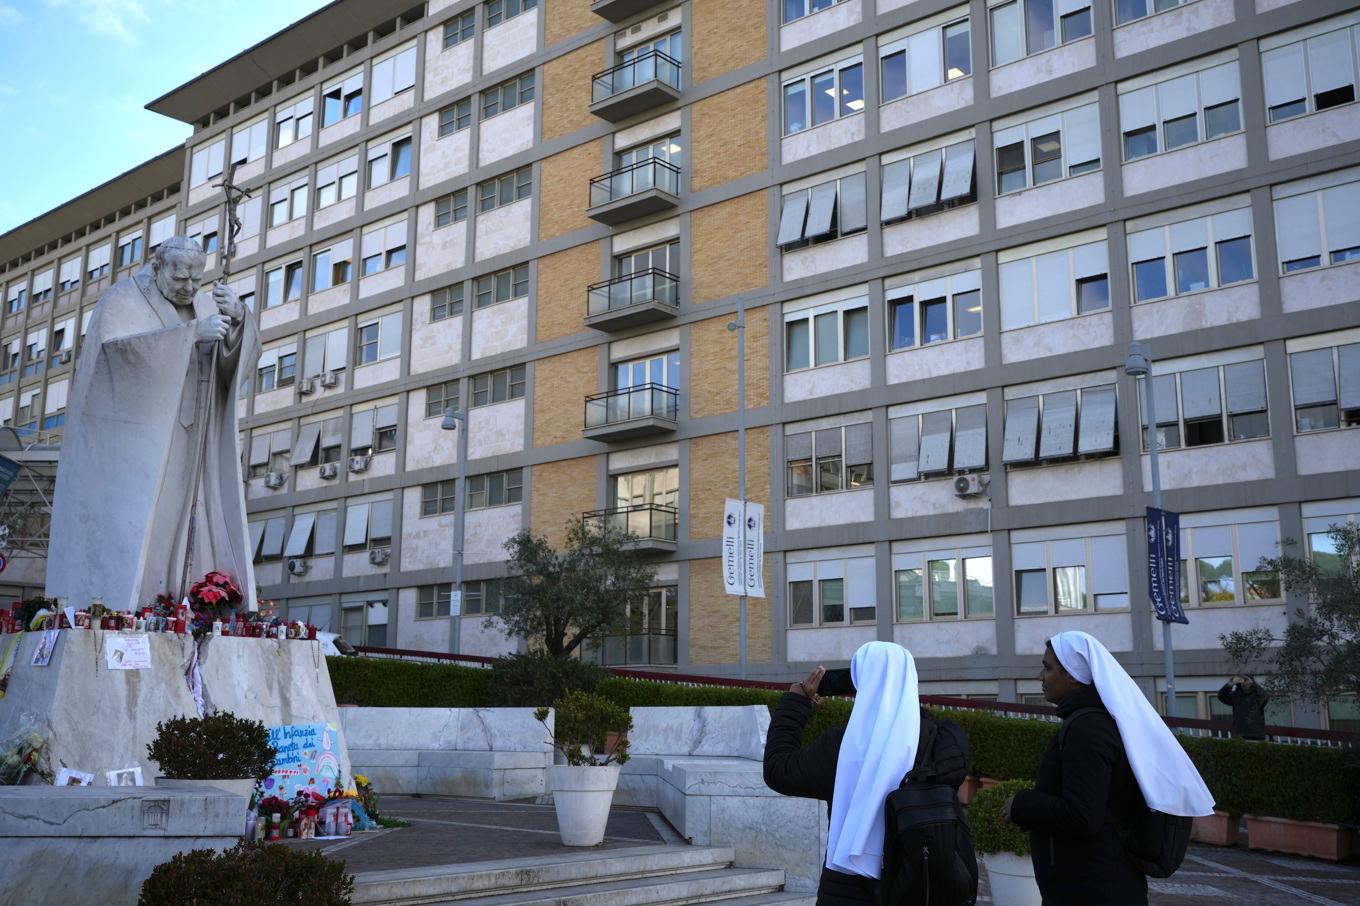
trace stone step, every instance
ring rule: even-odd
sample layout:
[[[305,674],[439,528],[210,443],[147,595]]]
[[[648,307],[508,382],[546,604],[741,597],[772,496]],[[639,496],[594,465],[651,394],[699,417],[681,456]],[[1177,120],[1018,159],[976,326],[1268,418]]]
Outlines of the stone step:
[[[364,904],[414,904],[441,902],[457,899],[571,886],[711,870],[730,867],[734,857],[732,847],[701,847],[682,845],[660,845],[575,853],[550,858],[536,857],[361,873],[356,875],[352,902],[357,906]]]
[[[451,899],[444,902],[458,906],[680,906],[688,904],[727,902],[754,897],[772,897],[781,894],[784,878],[783,870],[722,868],[606,881],[572,887],[508,892],[493,896]]]
[[[725,898],[719,901],[725,906],[769,906],[773,904],[777,906],[816,906],[816,895],[812,892],[781,891],[733,898]]]

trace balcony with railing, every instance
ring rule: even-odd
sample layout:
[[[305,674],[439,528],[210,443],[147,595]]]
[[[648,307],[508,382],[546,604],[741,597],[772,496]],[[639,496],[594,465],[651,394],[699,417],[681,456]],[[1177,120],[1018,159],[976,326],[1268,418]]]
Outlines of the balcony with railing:
[[[591,7],[594,13],[614,23],[619,23],[649,8],[659,5],[657,0],[593,0]]]
[[[667,634],[629,634],[605,636],[587,641],[583,647],[582,660],[604,666],[670,666],[676,664],[676,636]]]
[[[681,63],[660,50],[651,49],[592,77],[592,101],[588,111],[608,121],[616,122],[679,99],[681,88]]]
[[[583,434],[584,438],[606,442],[676,431],[678,418],[678,390],[667,385],[648,383],[586,397]]]
[[[678,314],[678,277],[658,268],[650,268],[588,286],[586,326],[605,332],[673,318]]]
[[[612,534],[625,534],[629,536],[626,546],[638,551],[662,553],[675,551],[678,528],[678,511],[676,507],[659,504],[650,503],[585,512],[582,517],[583,521],[601,530],[608,528]]]
[[[647,215],[675,208],[679,203],[680,169],[669,162],[656,158],[649,158],[594,178],[590,182],[588,216],[600,223],[615,225]]]

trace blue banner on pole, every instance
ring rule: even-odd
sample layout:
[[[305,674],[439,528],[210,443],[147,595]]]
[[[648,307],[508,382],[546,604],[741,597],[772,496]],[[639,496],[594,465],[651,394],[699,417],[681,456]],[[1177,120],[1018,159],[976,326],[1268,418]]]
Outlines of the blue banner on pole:
[[[1167,622],[1188,624],[1188,620],[1181,605],[1179,540],[1179,514],[1151,507],[1146,508],[1146,523],[1148,546],[1148,589],[1157,619]]]

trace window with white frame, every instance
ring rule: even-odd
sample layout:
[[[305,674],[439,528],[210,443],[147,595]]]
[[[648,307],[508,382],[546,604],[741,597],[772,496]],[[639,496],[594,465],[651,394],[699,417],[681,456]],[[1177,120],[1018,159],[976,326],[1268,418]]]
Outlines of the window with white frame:
[[[519,106],[533,101],[535,93],[535,73],[531,70],[481,92],[481,119],[489,119]]]
[[[864,231],[867,227],[867,209],[865,193],[865,173],[858,172],[783,194],[777,245],[786,252]]]
[[[887,36],[879,38],[880,91],[882,103],[923,92],[948,82],[971,74],[970,23],[966,14],[960,18],[897,38]]]
[[[525,166],[515,171],[478,183],[478,213],[484,213],[529,197],[532,193],[533,187],[532,166]]]
[[[425,404],[424,415],[426,419],[441,417],[447,408],[460,408],[460,382],[456,379],[425,387]]]
[[[783,83],[784,135],[791,135],[842,118],[861,113],[864,109],[863,80],[863,55],[855,55]]]
[[[407,46],[377,58],[373,63],[371,69],[371,104],[376,105],[413,88],[415,83],[417,46],[414,42]]]
[[[344,239],[327,247],[314,251],[312,258],[313,292],[318,292],[350,282],[353,274],[353,239]]]
[[[281,149],[310,136],[313,130],[314,120],[314,98],[309,94],[288,105],[275,110],[275,148]]]
[[[243,200],[238,208],[238,215],[242,223],[239,238],[244,239],[258,235],[262,227],[262,214],[264,202],[263,196],[258,196]]]
[[[999,66],[1044,51],[1065,43],[1087,37],[1092,34],[1091,0],[994,0],[989,6],[993,66]]]
[[[872,423],[866,421],[855,424],[807,430],[792,426],[786,429],[785,444],[786,478],[786,496],[791,498],[838,491],[873,487]]]
[[[845,1],[846,0],[782,0],[782,24],[787,24],[824,10]]]
[[[432,323],[462,314],[464,302],[465,288],[463,283],[458,283],[439,288],[430,293],[430,315],[429,319]]]
[[[286,468],[291,449],[292,433],[290,426],[256,429],[252,431],[248,465],[250,478],[262,478],[267,472],[274,471],[281,472]]]
[[[356,328],[356,367],[399,356],[401,351],[403,312],[396,310],[367,320],[361,319]]]
[[[260,515],[250,521],[249,530],[254,563],[282,559],[285,539],[286,516],[282,514],[276,515]]]
[[[474,307],[479,309],[518,298],[527,297],[529,281],[528,264],[524,264],[478,277],[476,281],[475,300]]]
[[[35,305],[48,301],[52,298],[55,273],[54,268],[49,268],[35,275],[33,281],[31,302]],[[137,250],[140,252],[140,241]],[[140,233],[137,238],[140,240]]]
[[[205,254],[210,254],[218,250],[220,241],[219,234],[219,216],[215,213],[208,217],[195,223],[191,224],[187,227],[187,235],[190,240],[199,244]]]
[[[1170,10],[1195,1],[1196,0],[1114,0],[1116,24],[1123,24],[1152,15]]]
[[[1180,563],[1181,603],[1186,606],[1217,606],[1278,601],[1283,597],[1279,573],[1259,568],[1262,559],[1280,557],[1278,521],[1272,520],[1213,525],[1213,514],[1197,514],[1193,519],[1182,520],[1180,532],[1181,558]]]
[[[346,325],[340,325],[307,332],[304,348],[304,377],[316,377],[324,373],[340,371],[346,368],[349,331]]]
[[[63,293],[78,288],[81,282],[82,258],[78,255],[60,262],[58,274],[58,292]]]
[[[490,0],[485,4],[486,18],[486,28],[490,29],[525,12],[534,9],[537,5],[537,0]]]
[[[1303,433],[1342,428],[1360,427],[1360,341],[1331,346],[1327,346],[1289,353],[1290,372],[1296,431]]]
[[[1011,547],[1016,616],[1038,616],[1063,615],[1128,609],[1130,604],[1126,539],[1122,530],[1110,529],[1108,533],[1085,536],[1080,527],[1073,527],[1074,536],[1029,541],[1029,532],[1013,532]]]
[[[274,308],[285,303],[299,300],[302,294],[303,280],[303,262],[299,260],[274,267],[266,271],[266,286],[265,309]]]
[[[468,188],[462,188],[438,198],[434,201],[435,228],[440,228],[456,223],[465,221],[468,213]]]
[[[816,551],[802,554],[789,554],[786,562],[789,620],[790,628],[858,625],[876,623],[876,604],[873,556],[828,557],[824,559],[803,559],[809,556],[816,556]]]
[[[350,456],[388,452],[396,450],[397,440],[398,406],[395,401],[379,401],[353,406],[351,412]]]
[[[1110,308],[1107,240],[1100,239],[1036,254],[1026,254],[1027,249],[1004,251],[998,255],[1002,331],[1066,319]]]
[[[976,268],[953,274],[891,287],[886,294],[889,328],[889,351],[928,345],[982,334],[981,271]]]
[[[421,488],[421,517],[423,517],[456,512],[456,481],[451,479],[423,484]]]
[[[370,229],[362,234],[361,263],[361,276],[366,277],[406,264],[407,221],[403,219],[396,222]]]
[[[889,433],[890,483],[899,483],[987,469],[987,422],[985,401],[972,404],[938,407],[939,403],[908,404],[889,412]]]
[[[1281,46],[1266,47],[1274,42],[1263,41],[1261,57],[1268,121],[1272,123],[1354,102],[1356,98],[1357,43],[1360,39],[1360,25],[1348,25]]]
[[[315,466],[325,463],[335,463],[340,461],[343,444],[343,434],[344,416],[340,413],[304,417],[300,423],[298,439],[294,447],[291,463],[293,468]]]
[[[1006,401],[1003,447],[1003,462],[1009,466],[1118,454],[1117,397],[1115,384],[1099,384],[1011,398]]]
[[[341,201],[354,197],[357,193],[358,177],[358,154],[320,166],[317,171],[317,198],[316,205],[319,210]]]
[[[6,313],[15,314],[21,311],[26,307],[28,298],[28,288],[25,280],[8,285],[6,297]]]
[[[359,69],[340,79],[325,86],[322,93],[322,128],[329,126],[362,112],[364,80],[363,70]]]
[[[308,209],[309,177],[305,172],[297,177],[275,183],[270,189],[269,200],[269,224],[271,229],[305,216]]]
[[[26,338],[23,374],[26,377],[41,373],[47,366],[47,348],[48,332],[47,328],[43,327],[29,333]]]
[[[348,502],[346,506],[346,516],[344,536],[344,547],[346,551],[370,549],[390,546],[392,542],[392,499],[390,495],[385,497]]]
[[[1203,291],[1255,279],[1252,234],[1252,209],[1248,206],[1142,230],[1131,229],[1127,238],[1134,303],[1140,303]]]
[[[199,146],[191,153],[190,187],[196,187],[222,175],[224,167],[224,161],[226,149],[226,140],[224,136],[206,145]]]
[[[263,158],[267,149],[268,137],[268,119],[262,118],[255,122],[235,128],[232,133],[231,156],[231,163],[240,165]]]
[[[367,152],[367,189],[373,189],[409,175],[411,170],[412,156],[412,135],[406,134],[395,138],[379,140],[371,145]]]
[[[892,561],[894,585],[895,623],[928,622],[994,618],[994,587],[991,549],[987,546],[947,546],[942,544],[929,550],[893,553]]]
[[[472,103],[471,98],[467,96],[441,109],[438,114],[437,138],[442,138],[459,131],[470,127],[472,120]]]
[[[170,213],[152,221],[149,227],[149,251],[154,253],[160,244],[174,235],[176,220],[174,213]]]
[[[256,365],[256,392],[260,393],[295,384],[297,372],[297,345],[295,340],[262,351]]]
[[[467,480],[467,494],[466,507],[470,510],[521,503],[522,499],[523,478],[521,469],[513,469],[505,471],[469,476]]]
[[[1233,60],[1146,85],[1147,77],[1119,87],[1120,126],[1122,134],[1123,158],[1127,161],[1219,138],[1242,130],[1238,62]]]
[[[120,269],[130,266],[140,261],[142,257],[143,239],[142,232],[138,230],[119,237],[116,256],[116,267]]]
[[[476,31],[476,9],[469,9],[446,21],[443,26],[442,37],[442,46],[444,50],[474,38]]]
[[[526,366],[522,364],[476,375],[471,378],[471,396],[468,407],[474,408],[524,397],[526,385]]]
[[[112,248],[111,243],[106,242],[90,250],[87,257],[86,268],[86,276],[91,281],[95,281],[109,274],[111,266],[111,256]]]
[[[1273,191],[1277,245],[1281,274],[1360,261],[1360,181],[1355,181],[1356,173],[1352,171],[1323,178],[1337,184],[1315,189],[1311,180],[1300,184],[1276,187]]]
[[[976,201],[974,140],[969,139],[938,148],[915,152],[896,152],[885,156],[882,168],[881,219],[885,223],[932,214],[945,209]]]
[[[70,352],[74,346],[74,339],[75,317],[70,317],[55,323],[53,327],[51,347],[51,358],[49,366],[54,368],[62,364],[61,359],[62,355]],[[50,402],[51,389],[49,386],[49,404]]]
[[[1259,439],[1270,436],[1264,364],[1258,350],[1253,358],[1228,364],[1197,366],[1192,362],[1158,363],[1161,373],[1154,374],[1153,389],[1158,449],[1171,449]],[[1143,451],[1147,453],[1146,412],[1140,381],[1140,419]]]
[[[864,358],[869,355],[869,324],[867,300],[863,297],[849,299],[786,312],[784,316],[785,350],[785,372],[791,372]]]
[[[996,163],[998,194],[1004,194],[1101,169],[1098,104],[1090,103],[1039,118],[1026,123],[998,128],[993,135]]]

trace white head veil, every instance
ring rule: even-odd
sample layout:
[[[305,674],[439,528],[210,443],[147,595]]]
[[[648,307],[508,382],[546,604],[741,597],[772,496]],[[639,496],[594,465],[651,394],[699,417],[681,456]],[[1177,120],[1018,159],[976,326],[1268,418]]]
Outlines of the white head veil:
[[[911,654],[903,647],[891,642],[871,641],[860,647],[852,657],[851,674],[857,691],[853,708],[840,748],[832,804],[826,866],[837,871],[879,879],[883,855],[884,805],[887,794],[897,788],[914,764],[920,733],[920,712],[917,675]]]
[[[1134,681],[1105,647],[1091,635],[1080,631],[1067,631],[1055,635],[1050,642],[1059,663],[1079,682],[1095,685],[1102,701],[1116,722],[1133,772],[1148,806],[1166,814],[1191,817],[1210,815],[1213,810],[1214,799],[1187,754]]]

